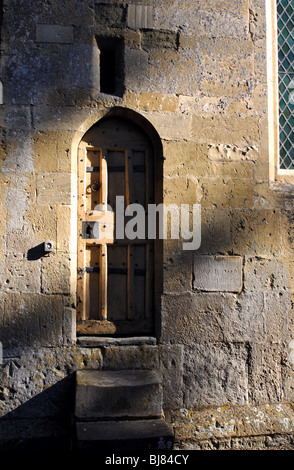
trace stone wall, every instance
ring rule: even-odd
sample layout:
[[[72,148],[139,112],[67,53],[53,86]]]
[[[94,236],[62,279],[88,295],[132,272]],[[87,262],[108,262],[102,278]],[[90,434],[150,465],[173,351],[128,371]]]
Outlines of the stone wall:
[[[293,226],[293,197],[291,184],[276,184],[270,181],[267,124],[266,4],[257,0],[152,0],[139,2],[78,0],[57,1],[3,0],[1,63],[4,103],[0,108],[1,133],[0,266],[0,340],[3,344],[4,360],[1,367],[0,399],[2,443],[25,437],[26,431],[16,432],[19,417],[35,424],[33,428],[42,435],[45,417],[66,440],[71,411],[72,375],[79,368],[157,368],[163,376],[165,412],[176,422],[177,410],[186,410],[190,417],[198,407],[232,405],[255,405],[293,401],[293,363],[290,358],[293,331],[292,298],[294,285]],[[78,142],[87,130],[114,107],[133,110],[152,124],[162,141],[164,162],[163,203],[201,204],[202,243],[198,251],[182,251],[182,240],[165,240],[163,255],[163,290],[161,300],[160,334],[155,343],[93,346],[76,343],[75,333],[76,245],[76,171]],[[113,95],[102,93],[100,89],[99,50],[108,41],[119,41],[122,55],[118,63],[119,86]],[[44,240],[53,240],[54,252],[42,257]]]

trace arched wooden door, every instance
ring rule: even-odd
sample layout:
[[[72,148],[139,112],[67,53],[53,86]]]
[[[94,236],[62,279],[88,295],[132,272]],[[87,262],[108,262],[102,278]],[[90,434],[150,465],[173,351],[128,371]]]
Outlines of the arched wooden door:
[[[153,334],[154,325],[154,240],[140,239],[117,239],[118,210],[117,197],[124,201],[124,209],[130,204],[136,203],[144,207],[147,217],[147,206],[154,201],[154,162],[153,147],[147,135],[136,124],[115,116],[101,121],[86,133],[80,144],[78,158],[78,250],[77,297],[77,335],[136,335]],[[120,211],[120,221],[123,212]],[[124,218],[125,222],[131,219]]]

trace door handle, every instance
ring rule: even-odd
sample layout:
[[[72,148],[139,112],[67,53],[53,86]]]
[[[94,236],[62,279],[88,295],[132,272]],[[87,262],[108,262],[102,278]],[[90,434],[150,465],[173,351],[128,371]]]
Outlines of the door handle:
[[[101,185],[101,183],[97,181],[95,182],[91,185],[91,191],[94,192],[98,191],[100,189]]]

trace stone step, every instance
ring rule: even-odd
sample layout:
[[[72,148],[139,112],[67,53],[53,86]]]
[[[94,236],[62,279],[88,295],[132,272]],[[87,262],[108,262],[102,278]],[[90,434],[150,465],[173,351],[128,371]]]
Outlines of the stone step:
[[[76,422],[76,436],[75,447],[79,450],[101,450],[106,451],[110,450],[114,451],[141,450],[172,450],[173,446],[173,434],[167,425],[163,420],[159,419],[143,420],[137,420],[86,422]]]
[[[159,376],[155,371],[141,370],[124,370],[112,371],[90,370],[85,370],[76,372],[76,387],[75,418],[78,420],[93,421],[101,419],[146,418],[160,418],[162,415],[162,389]]]

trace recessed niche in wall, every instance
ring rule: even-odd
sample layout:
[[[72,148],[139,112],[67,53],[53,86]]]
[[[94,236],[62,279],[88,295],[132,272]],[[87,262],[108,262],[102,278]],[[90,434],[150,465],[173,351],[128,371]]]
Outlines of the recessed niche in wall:
[[[106,37],[98,37],[97,42],[100,54],[100,92],[111,95],[122,96],[124,89],[124,40],[120,38]]]

